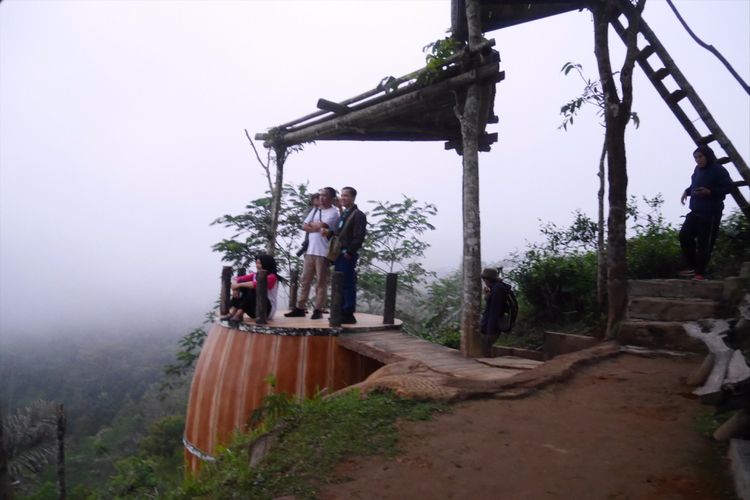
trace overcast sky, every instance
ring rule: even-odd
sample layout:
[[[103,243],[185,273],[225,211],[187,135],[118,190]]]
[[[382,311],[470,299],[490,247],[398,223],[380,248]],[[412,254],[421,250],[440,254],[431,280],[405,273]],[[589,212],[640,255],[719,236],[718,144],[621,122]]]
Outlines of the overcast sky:
[[[89,330],[117,331],[184,328],[196,324],[215,301],[222,262],[209,246],[228,234],[208,223],[224,213],[239,213],[247,202],[262,195],[266,184],[244,137],[243,128],[255,133],[314,111],[317,99],[342,100],[372,88],[386,75],[400,76],[424,65],[423,46],[443,36],[451,23],[449,0],[273,1],[3,1],[0,6],[0,335]],[[498,84],[495,108],[501,122],[488,127],[500,137],[490,153],[480,154],[482,257],[495,262],[538,237],[539,220],[567,224],[575,208],[596,216],[597,159],[603,133],[592,110],[587,110],[568,132],[558,130],[560,105],[581,93],[581,81],[559,72],[566,60],[583,64],[586,74],[595,75],[591,18],[587,12],[575,12],[487,34],[496,40],[507,79]],[[399,199],[402,193],[439,206],[426,266],[439,272],[457,268],[461,255],[461,159],[439,143],[338,143],[321,141],[288,158],[286,181],[311,183],[312,187],[353,185],[360,190],[359,202]],[[640,71],[636,68],[634,109],[642,119],[641,128],[628,131],[629,192],[640,196],[664,193],[667,219],[676,224],[685,212],[678,200],[693,168],[691,141]],[[750,99],[716,59],[689,39],[664,1],[648,0],[645,17],[745,159],[750,156]],[[746,0],[681,0],[675,4],[700,37],[723,52],[747,82],[750,78],[750,3]],[[617,37],[612,34],[614,54],[623,54]]]

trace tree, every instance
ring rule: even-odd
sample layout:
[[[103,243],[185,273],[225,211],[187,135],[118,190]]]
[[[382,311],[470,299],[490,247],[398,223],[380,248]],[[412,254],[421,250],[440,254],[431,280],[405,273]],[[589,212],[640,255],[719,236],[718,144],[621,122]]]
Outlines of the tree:
[[[286,268],[288,277],[299,264],[300,260],[296,254],[302,223],[309,209],[308,183],[296,185],[288,184],[284,186],[279,202],[280,212],[275,233],[271,232],[273,197],[269,191],[265,197],[253,200],[245,207],[247,211],[236,215],[225,215],[213,221],[211,225],[221,225],[234,231],[232,235],[215,244],[211,249],[223,254],[222,260],[231,264],[236,268],[247,268],[254,264],[255,256],[260,253],[268,253],[275,255],[279,269]],[[274,240],[275,248],[273,252],[269,252],[268,241]]]
[[[599,189],[597,194],[598,198],[597,252],[597,301],[600,312],[604,312],[606,305],[606,291],[607,273],[604,222],[605,165],[607,146],[605,133],[598,165]],[[573,125],[574,119],[584,104],[588,104],[597,108],[597,115],[602,119],[606,110],[604,94],[601,89],[601,81],[584,78],[581,65],[568,62],[563,65],[561,71],[566,75],[575,70],[580,78],[584,83],[584,88],[580,96],[562,106],[560,112],[563,116],[563,122],[558,128],[567,131],[568,125]],[[630,117],[637,129],[640,122],[637,113],[631,112]],[[606,126],[602,121],[599,125]]]
[[[269,214],[268,213],[266,232],[267,236],[265,252],[270,255],[274,255],[278,249],[277,242],[277,233],[282,205],[282,199],[284,187],[283,182],[283,170],[286,159],[290,153],[302,150],[303,146],[299,145],[287,147],[279,144],[274,145],[273,152],[270,147],[267,149],[266,160],[262,160],[258,151],[248,131],[245,128],[245,134],[254,152],[256,159],[263,169],[268,185],[268,191],[270,198],[268,206]],[[273,176],[271,170],[271,165],[275,166]],[[274,131],[270,131],[269,135],[275,136]]]
[[[463,169],[462,209],[463,217],[463,260],[461,334],[461,350],[464,355],[470,357],[481,357],[481,347],[479,322],[481,311],[481,232],[479,206],[479,173],[478,164],[479,134],[483,127],[481,116],[481,109],[486,106],[490,96],[489,88],[478,81],[468,87],[462,110],[456,105],[456,115],[461,125]],[[481,28],[481,8],[479,0],[466,0],[466,13],[468,32],[468,51],[477,53],[480,45],[484,40]]]
[[[39,473],[45,465],[54,460],[57,452],[56,429],[56,404],[46,401],[38,400],[27,406],[20,408],[12,414],[4,417],[2,423],[2,435],[9,479],[13,482],[19,481],[23,478]]]
[[[398,273],[398,283],[401,290],[410,293],[415,292],[415,287],[431,274],[423,266],[421,261],[429,245],[421,236],[427,231],[436,229],[429,221],[430,217],[437,214],[437,208],[432,204],[419,202],[403,194],[403,201],[394,203],[387,201],[368,201],[374,206],[368,214],[368,235],[361,252],[359,280],[363,298],[369,302],[372,309],[373,302],[382,302],[384,297],[385,273]]]
[[[625,142],[625,129],[630,120],[633,96],[632,79],[634,66],[638,52],[637,39],[639,24],[645,0],[638,0],[635,7],[626,1],[610,0],[595,0],[590,3],[594,24],[594,49],[604,98],[605,138],[607,158],[609,193],[608,197],[609,205],[607,254],[608,276],[607,282],[608,302],[607,337],[613,338],[625,316],[627,305],[626,221],[627,195],[627,164]],[[619,75],[622,99],[619,95],[610,59],[608,38],[610,22],[620,15],[624,14],[628,22],[626,30],[626,53]]]

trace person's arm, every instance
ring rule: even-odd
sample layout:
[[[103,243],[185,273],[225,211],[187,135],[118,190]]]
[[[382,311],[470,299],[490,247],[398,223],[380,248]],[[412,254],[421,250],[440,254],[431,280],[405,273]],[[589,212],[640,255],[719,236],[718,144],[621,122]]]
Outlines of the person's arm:
[[[364,242],[367,231],[367,221],[364,212],[358,210],[349,216],[354,217],[352,224],[352,236],[346,247],[346,254],[357,254]]]
[[[250,273],[250,274],[237,277],[236,282],[231,285],[231,290],[236,290],[240,288],[255,288],[255,284],[253,280],[255,273]]]
[[[684,205],[686,201],[686,200],[690,194],[690,186],[683,191],[681,198],[681,204]]]
[[[321,228],[314,225],[318,224],[314,221],[315,214],[320,210],[315,207],[308,215],[305,219],[302,227],[303,231],[308,233],[312,232],[316,232]]]

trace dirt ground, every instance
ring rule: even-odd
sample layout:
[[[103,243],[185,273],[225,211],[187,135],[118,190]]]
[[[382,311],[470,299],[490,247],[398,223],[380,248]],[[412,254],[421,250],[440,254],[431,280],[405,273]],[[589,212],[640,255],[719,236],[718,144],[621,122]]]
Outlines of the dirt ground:
[[[337,471],[343,482],[327,486],[320,496],[324,499],[608,499],[615,500],[638,499],[734,499],[726,456],[726,449],[698,432],[697,418],[709,410],[692,397],[683,379],[700,363],[697,359],[651,358],[623,355],[579,370],[571,379],[519,400],[481,400],[456,404],[452,413],[437,416],[431,422],[406,422],[402,424],[401,454],[393,458],[377,457],[357,459],[340,465]]]

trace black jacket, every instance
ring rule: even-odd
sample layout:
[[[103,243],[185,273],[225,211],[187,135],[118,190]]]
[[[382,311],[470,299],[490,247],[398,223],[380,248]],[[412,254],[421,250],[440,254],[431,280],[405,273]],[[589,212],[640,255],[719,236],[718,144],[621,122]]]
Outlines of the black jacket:
[[[342,245],[342,253],[345,251],[351,254],[357,254],[362,246],[367,232],[367,222],[366,215],[355,205],[349,210],[345,210],[339,222],[336,232]],[[352,221],[347,225],[347,220],[352,217]]]
[[[716,215],[721,215],[724,207],[723,201],[725,197],[729,192],[732,186],[732,181],[726,169],[717,163],[707,165],[705,168],[696,167],[691,178],[691,185],[684,191],[690,198],[689,206],[691,211],[697,215],[705,216]],[[706,197],[692,196],[692,192],[699,187],[704,187],[711,190],[711,195]]]

